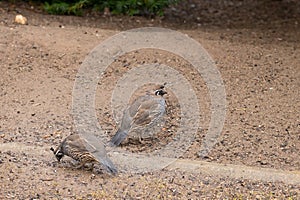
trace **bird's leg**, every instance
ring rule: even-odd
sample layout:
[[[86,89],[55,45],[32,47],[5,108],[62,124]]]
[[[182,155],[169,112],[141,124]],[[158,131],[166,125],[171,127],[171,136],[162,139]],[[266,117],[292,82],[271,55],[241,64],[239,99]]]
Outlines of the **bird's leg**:
[[[79,169],[83,167],[86,163],[86,162],[81,161],[78,166],[77,166],[74,168]]]
[[[96,163],[92,162],[90,166],[89,165],[88,170],[91,170],[92,171],[94,167],[94,164]]]

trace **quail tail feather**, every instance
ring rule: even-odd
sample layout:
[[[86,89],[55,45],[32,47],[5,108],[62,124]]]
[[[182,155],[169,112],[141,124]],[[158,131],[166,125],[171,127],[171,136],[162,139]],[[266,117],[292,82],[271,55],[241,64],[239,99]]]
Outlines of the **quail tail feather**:
[[[115,135],[113,137],[110,142],[111,146],[116,146],[120,145],[123,140],[124,142],[124,140],[127,136],[128,133],[125,131],[123,131],[119,129]]]
[[[105,158],[107,159],[102,160],[104,159],[101,159],[101,164],[103,164],[103,165],[106,169],[107,171],[114,175],[118,173],[118,170],[117,169],[109,158]]]

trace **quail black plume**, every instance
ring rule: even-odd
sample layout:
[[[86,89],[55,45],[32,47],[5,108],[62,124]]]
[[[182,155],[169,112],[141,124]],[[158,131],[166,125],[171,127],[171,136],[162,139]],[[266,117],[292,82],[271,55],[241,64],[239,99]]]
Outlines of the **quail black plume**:
[[[92,146],[84,139],[77,134],[71,134],[62,141],[62,142],[55,150],[51,147],[50,151],[52,151],[59,162],[62,159],[64,155],[68,156],[80,162],[80,165],[76,168],[79,168],[83,166],[87,163],[92,163],[92,167],[95,163],[101,163],[110,173],[114,174],[118,173],[116,168],[112,162],[107,156],[104,144],[102,149],[96,149],[92,147],[94,151],[92,153],[87,150],[88,145],[90,147]]]
[[[138,98],[130,105],[125,109],[121,123],[121,124],[115,135],[113,137],[110,142],[111,146],[118,146],[123,141],[124,141],[127,136],[132,134],[136,128],[138,129],[137,133],[139,138],[140,139],[146,136],[149,136],[149,133],[146,133],[145,130],[158,124],[162,118],[165,112],[166,108],[166,103],[163,97],[163,95],[167,93],[164,89],[164,86],[161,86],[160,89],[155,91],[154,94],[149,94],[142,96]]]

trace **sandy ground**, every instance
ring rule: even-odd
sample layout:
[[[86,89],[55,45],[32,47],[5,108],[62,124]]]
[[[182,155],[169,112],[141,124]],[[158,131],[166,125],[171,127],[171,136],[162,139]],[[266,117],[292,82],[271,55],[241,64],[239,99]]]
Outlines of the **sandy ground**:
[[[300,186],[279,182],[265,182],[240,178],[236,179],[217,175],[208,175],[204,173],[193,173],[174,170],[165,170],[140,174],[121,173],[114,177],[107,174],[83,169],[74,169],[70,163],[71,159],[67,159],[58,164],[49,148],[58,145],[61,140],[72,132],[72,92],[76,74],[86,55],[96,46],[106,39],[121,31],[136,27],[155,26],[170,28],[184,33],[202,44],[215,61],[224,81],[227,95],[227,114],[223,131],[214,148],[205,159],[199,158],[197,154],[207,130],[210,117],[210,100],[205,83],[200,76],[195,77],[193,70],[187,62],[169,53],[156,50],[142,50],[128,53],[117,60],[110,66],[97,90],[96,106],[99,122],[111,137],[117,129],[110,108],[111,91],[117,81],[125,72],[139,64],[147,62],[167,63],[183,73],[194,87],[201,106],[202,128],[197,131],[196,140],[182,158],[194,160],[202,160],[213,163],[231,164],[300,172],[300,115],[299,111],[300,65],[300,3],[291,0],[273,1],[194,1],[182,3],[167,10],[165,17],[152,19],[141,17],[107,17],[88,12],[85,17],[62,16],[52,16],[41,12],[39,8],[28,5],[12,5],[0,1],[0,58],[1,62],[0,97],[1,106],[0,117],[0,142],[5,145],[0,146],[1,155],[0,159],[1,199],[200,199],[289,199],[300,199]],[[167,99],[170,105],[166,129],[172,134],[176,128],[176,117],[180,117],[176,102],[170,94]],[[143,145],[125,145],[121,147],[131,151],[150,151],[147,143]],[[18,25],[12,22],[18,12],[28,18],[28,25]],[[167,138],[160,138],[158,143],[150,148],[157,148],[169,142]]]

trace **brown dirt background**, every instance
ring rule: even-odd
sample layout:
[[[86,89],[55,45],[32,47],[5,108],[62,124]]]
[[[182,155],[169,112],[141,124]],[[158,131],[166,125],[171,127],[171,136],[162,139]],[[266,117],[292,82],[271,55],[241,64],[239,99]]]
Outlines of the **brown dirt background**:
[[[213,150],[205,160],[211,162],[234,164],[285,170],[300,170],[300,116],[299,112],[300,64],[300,2],[291,0],[266,1],[244,0],[221,1],[189,0],[167,9],[165,16],[152,19],[142,17],[104,16],[89,11],[84,17],[64,16],[53,16],[43,13],[39,8],[29,4],[11,4],[0,1],[0,100],[1,104],[0,119],[0,143],[12,144],[12,149],[1,148],[0,167],[1,199],[227,199],[300,199],[299,185],[289,185],[277,182],[262,182],[253,180],[235,179],[201,174],[192,174],[165,170],[157,172],[141,174],[130,174],[122,173],[114,178],[106,174],[74,169],[70,165],[69,158],[59,165],[48,148],[57,144],[71,132],[72,124],[71,108],[72,104],[72,89],[77,70],[87,54],[102,41],[121,31],[136,27],[157,26],[173,29],[185,33],[203,45],[215,61],[225,83],[228,104],[226,121],[221,137]],[[138,64],[150,62],[166,63],[185,74],[195,88],[201,107],[202,127],[199,131],[192,146],[183,157],[201,161],[197,154],[209,122],[209,98],[204,81],[194,73],[187,62],[166,52],[151,50],[134,51],[118,59],[108,70],[105,79],[98,85],[96,106],[100,124],[106,129],[109,135],[113,135],[116,128],[110,109],[109,100],[114,83],[121,77],[122,73]],[[20,13],[28,18],[28,25],[18,25],[13,22],[15,15]],[[174,118],[178,117],[176,103],[171,94],[166,100],[173,106],[169,110]],[[174,121],[169,120],[166,128],[174,132]],[[148,150],[143,145],[128,150]],[[160,143],[165,144],[167,139]],[[15,147],[14,143],[21,144]]]

